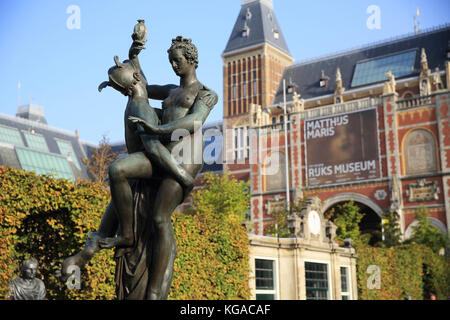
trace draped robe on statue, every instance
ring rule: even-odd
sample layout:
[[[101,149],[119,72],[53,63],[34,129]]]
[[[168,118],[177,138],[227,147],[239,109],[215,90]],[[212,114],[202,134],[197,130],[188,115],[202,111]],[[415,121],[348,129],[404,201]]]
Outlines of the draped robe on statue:
[[[135,241],[135,245],[130,248],[117,248],[115,252],[116,268],[116,274],[115,278],[117,299],[122,300],[144,300],[148,299],[149,282],[151,275],[152,241],[155,234],[151,217],[154,204],[160,181],[156,179],[134,179],[129,181],[132,190],[133,198],[133,232]],[[167,299],[169,292],[173,274],[173,268],[167,268],[164,278],[162,288],[162,295],[163,299]],[[172,248],[169,260],[169,265],[173,265],[176,255],[176,247],[175,244]]]
[[[12,279],[9,285],[10,294],[9,295],[9,300],[44,300],[46,295],[46,291],[45,286],[42,280],[35,278],[31,281],[27,281],[19,277]]]

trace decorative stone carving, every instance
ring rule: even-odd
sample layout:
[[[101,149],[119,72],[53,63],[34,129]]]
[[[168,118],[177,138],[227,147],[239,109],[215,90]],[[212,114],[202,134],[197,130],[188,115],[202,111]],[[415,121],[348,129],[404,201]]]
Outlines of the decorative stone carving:
[[[391,71],[388,71],[386,74],[388,81],[386,81],[384,85],[383,91],[383,95],[396,93],[396,83],[395,78]]]
[[[440,74],[439,68],[437,66],[433,75],[433,83],[435,87],[435,90],[438,91],[443,89],[443,86]]]
[[[293,105],[291,111],[291,112],[296,113],[303,112],[304,110],[304,99],[300,99],[301,95],[296,92],[294,92],[293,97]]]
[[[324,218],[322,202],[318,197],[310,197],[306,199],[305,204],[299,213],[296,213],[288,216],[288,225],[291,232],[295,237],[299,237],[308,240],[328,243],[332,243],[336,235],[336,231],[337,227],[330,221]]]
[[[430,71],[428,65],[427,56],[424,48],[422,48],[421,51],[421,74],[422,72],[425,76],[429,76],[430,75]]]
[[[276,197],[267,201],[266,208],[267,210],[269,215],[272,215],[286,211],[286,199],[284,198]]]
[[[334,94],[334,103],[336,104],[345,102],[343,100],[343,93],[345,90],[345,89],[342,85],[342,79],[341,75],[340,68],[337,68],[336,73],[336,88]]]
[[[421,53],[421,71],[419,77],[419,82],[420,96],[426,96],[430,94],[431,93],[430,76],[431,71],[430,70],[428,66],[427,58],[426,53],[424,48],[422,48]]]
[[[438,195],[440,191],[436,181],[431,181],[427,182],[425,179],[421,179],[416,183],[408,184],[406,192],[407,197],[409,202],[427,201],[432,200],[436,200],[440,197]]]
[[[380,201],[386,199],[387,195],[386,191],[383,189],[378,189],[380,190],[376,190],[374,194],[375,199],[376,199]]]
[[[296,205],[302,201],[303,199],[303,193],[302,186],[299,185],[295,187],[294,196],[294,204],[296,204]]]
[[[257,127],[262,125],[262,109],[260,105],[252,104],[250,104],[249,123],[251,127]]]
[[[271,113],[269,109],[265,108],[262,112],[261,124],[262,126],[266,126],[270,124],[270,121]]]
[[[401,197],[401,187],[398,176],[393,176],[390,182],[390,202],[391,200],[390,209],[392,211],[396,211],[400,209],[402,200]]]
[[[434,172],[437,170],[436,151],[434,136],[429,131],[422,129],[417,129],[412,131],[406,136],[404,144],[405,165],[406,173],[408,175]]]

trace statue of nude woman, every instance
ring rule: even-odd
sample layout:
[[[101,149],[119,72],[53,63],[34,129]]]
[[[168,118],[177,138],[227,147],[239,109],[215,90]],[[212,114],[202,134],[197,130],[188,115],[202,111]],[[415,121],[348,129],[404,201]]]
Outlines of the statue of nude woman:
[[[198,81],[196,74],[198,64],[198,51],[190,40],[179,36],[172,40],[172,44],[168,51],[170,63],[174,71],[180,78],[179,86],[173,85],[146,85],[147,98],[163,100],[160,125],[140,114],[134,115],[129,114],[125,120],[130,129],[142,139],[132,140],[137,144],[129,152],[128,156],[117,161],[111,165],[109,171],[112,200],[105,212],[98,231],[89,236],[84,250],[64,261],[62,267],[62,274],[67,277],[69,266],[74,265],[81,267],[89,261],[96,252],[103,248],[116,247],[116,257],[121,258],[116,274],[120,273],[118,292],[118,299],[166,299],[169,292],[174,261],[176,254],[176,246],[170,217],[177,206],[182,203],[193,187],[181,179],[175,172],[185,170],[185,177],[194,177],[201,171],[203,164],[194,163],[195,153],[191,152],[191,162],[182,164],[182,170],[177,166],[167,169],[167,162],[162,166],[150,159],[149,145],[148,141],[154,141],[154,137],[158,136],[165,150],[169,153],[184,140],[170,141],[171,134],[178,129],[185,129],[193,136],[196,125],[204,123],[212,108],[217,102],[217,95]],[[132,228],[133,236],[123,241],[122,218],[118,213],[120,207],[133,211],[134,216],[133,221],[144,215],[135,213],[140,210],[148,214],[152,227],[151,242],[141,240],[147,236],[148,230],[139,225]],[[141,198],[132,196],[140,192],[135,185],[130,186],[128,178],[135,178],[141,183],[152,184],[156,191],[154,196],[143,192]],[[135,41],[130,48],[130,59],[140,72],[140,78],[145,79],[137,57],[143,46]],[[147,251],[143,246],[151,247],[149,256],[145,256]],[[136,273],[143,268],[147,270],[139,272],[139,280]],[[146,197],[153,200],[145,203]],[[140,261],[135,263],[131,256]],[[136,201],[140,201],[140,205],[136,206]]]

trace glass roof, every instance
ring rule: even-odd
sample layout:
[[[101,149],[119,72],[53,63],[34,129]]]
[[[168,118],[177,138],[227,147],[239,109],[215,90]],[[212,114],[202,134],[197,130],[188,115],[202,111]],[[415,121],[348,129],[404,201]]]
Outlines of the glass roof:
[[[27,143],[29,148],[41,151],[49,152],[49,150],[45,139],[42,135],[34,134],[27,132],[23,132]]]
[[[60,150],[61,154],[68,156],[77,168],[80,170],[81,168],[74,151],[72,145],[69,141],[65,141],[57,139],[56,142]]]
[[[44,174],[54,174],[58,178],[65,178],[70,180],[74,180],[75,178],[68,161],[65,157],[37,151],[31,150],[24,148],[16,147],[16,152],[22,169],[29,171],[34,171],[37,175]]]
[[[405,52],[394,55],[374,59],[366,61],[358,62],[355,69],[351,86],[354,87],[387,80],[386,78],[386,74],[389,70],[397,78],[413,73],[416,55],[416,49],[411,51]]]
[[[14,145],[15,146],[24,146],[24,144],[21,136],[19,130],[15,128],[11,128],[3,126],[0,125],[0,141],[3,142]]]

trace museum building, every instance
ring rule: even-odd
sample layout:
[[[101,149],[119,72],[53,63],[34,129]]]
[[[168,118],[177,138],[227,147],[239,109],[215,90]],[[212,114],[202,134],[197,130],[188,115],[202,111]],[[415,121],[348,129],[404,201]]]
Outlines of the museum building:
[[[97,146],[81,140],[77,131],[73,132],[48,125],[47,121],[44,114],[44,108],[33,103],[30,103],[25,105],[19,106],[15,116],[0,114],[0,165],[36,172],[38,174],[52,174],[59,178],[63,178],[74,181],[78,179],[88,179],[88,174],[86,168],[81,159],[88,157]]]
[[[251,205],[249,217],[251,221],[250,246],[253,298],[261,299],[356,299],[355,258],[352,248],[339,247],[333,242],[334,224],[327,218],[338,205],[353,200],[363,213],[362,232],[371,234],[373,243],[382,239],[382,213],[396,211],[403,236],[408,239],[416,222],[414,211],[421,206],[428,208],[430,223],[444,234],[448,234],[450,214],[450,26],[446,25],[295,64],[275,16],[272,0],[244,0],[223,54],[223,114],[224,168],[238,179],[250,181]],[[269,237],[269,228],[276,222],[275,214],[286,211],[286,205],[303,201],[303,207],[288,218],[291,238],[282,239]]]
[[[243,1],[241,10],[223,54],[223,94],[224,168],[238,178],[251,181],[251,218],[255,225],[254,234],[263,235],[273,220],[272,214],[285,205],[288,193],[291,202],[305,194],[317,196],[322,202],[325,211],[340,203],[352,199],[377,220],[383,212],[394,210],[399,213],[402,231],[408,235],[414,222],[414,211],[420,204],[428,208],[432,224],[447,234],[450,215],[450,149],[449,94],[448,85],[450,77],[450,26],[446,25],[422,32],[311,60],[294,64],[274,14],[272,1],[266,0]],[[284,96],[286,100],[286,113],[284,109]]]

